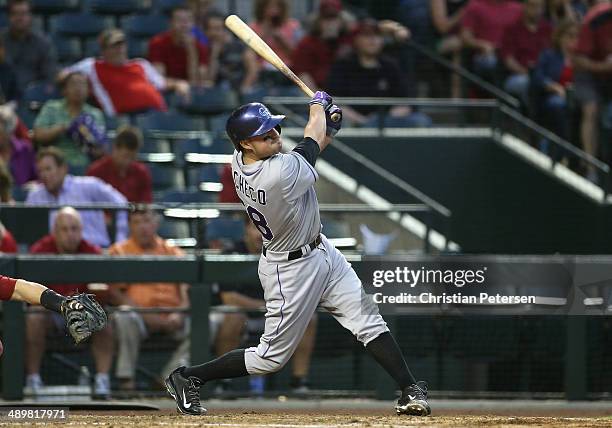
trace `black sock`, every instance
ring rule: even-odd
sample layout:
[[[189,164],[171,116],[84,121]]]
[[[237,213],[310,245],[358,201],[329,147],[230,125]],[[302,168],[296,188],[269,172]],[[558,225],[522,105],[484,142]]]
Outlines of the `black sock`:
[[[417,383],[409,369],[397,344],[390,332],[385,332],[370,342],[365,346],[375,359],[398,384],[401,390],[412,384]]]
[[[185,368],[182,373],[184,377],[196,377],[205,382],[216,379],[223,379],[239,377],[248,375],[245,364],[244,353],[244,349],[236,349],[225,354],[216,359],[200,365]]]
[[[47,309],[60,313],[62,303],[67,299],[61,295],[50,289],[46,289],[41,295],[40,300],[40,304]]]

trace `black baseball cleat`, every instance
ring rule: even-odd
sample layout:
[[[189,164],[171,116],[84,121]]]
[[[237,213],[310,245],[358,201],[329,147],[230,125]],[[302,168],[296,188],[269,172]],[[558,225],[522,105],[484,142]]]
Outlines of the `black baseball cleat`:
[[[398,415],[402,414],[418,416],[427,416],[431,414],[431,410],[427,400],[427,385],[425,381],[420,381],[415,384],[410,385],[404,389],[396,405],[396,411]]]
[[[181,366],[173,371],[165,380],[166,388],[168,392],[174,399],[177,405],[177,409],[180,413],[192,415],[202,415],[207,413],[207,410],[200,405],[200,387],[204,384],[201,380],[195,377],[185,378],[182,374],[185,367]]]

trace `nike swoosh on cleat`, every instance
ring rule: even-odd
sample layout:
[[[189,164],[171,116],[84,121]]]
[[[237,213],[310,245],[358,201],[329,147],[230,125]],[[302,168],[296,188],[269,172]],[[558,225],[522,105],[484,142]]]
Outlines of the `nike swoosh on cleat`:
[[[191,407],[191,403],[187,403],[185,400],[185,392],[183,388],[183,405],[185,409],[189,409]]]
[[[407,395],[409,396],[407,397],[411,400],[413,400],[417,397],[415,396]]]

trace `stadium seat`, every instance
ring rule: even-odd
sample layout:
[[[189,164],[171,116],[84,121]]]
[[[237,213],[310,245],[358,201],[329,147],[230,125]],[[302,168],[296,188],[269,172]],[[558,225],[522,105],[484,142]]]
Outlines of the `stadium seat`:
[[[177,141],[175,145],[175,152],[179,158],[184,158],[186,153],[226,154],[230,154],[232,151],[232,147],[228,140],[221,138],[213,138],[210,135],[209,137],[189,139]]]
[[[51,99],[60,98],[60,95],[55,87],[52,83],[44,82],[32,82],[26,87],[22,98],[24,105],[33,111],[38,111],[46,101]]]
[[[136,13],[147,9],[151,7],[151,0],[89,0],[89,6],[92,12],[103,15],[126,15]]]
[[[166,218],[163,218],[158,229],[158,233],[162,238],[169,239],[185,239],[190,237],[190,232],[189,223],[184,220],[170,220]]]
[[[238,105],[238,96],[234,91],[219,87],[198,90],[198,89],[192,91],[190,103],[181,103],[177,106],[186,112],[191,114],[214,115],[234,110]]]
[[[146,58],[148,55],[148,47],[149,41],[147,38],[133,37],[128,37],[128,58]]]
[[[195,168],[189,168],[187,171],[187,185],[191,188],[196,188],[200,189],[200,183],[220,183],[220,165],[206,165]],[[218,191],[222,189],[216,190]]]
[[[54,36],[52,40],[57,52],[58,58],[59,63],[72,63],[76,62],[83,57],[80,40],[77,38],[71,38],[59,36]]]
[[[85,38],[98,36],[102,30],[113,27],[113,19],[109,17],[103,17],[91,14],[83,13],[67,13],[50,17],[50,29],[52,33],[59,34],[66,36],[72,36]]]
[[[135,15],[123,17],[121,20],[121,27],[130,37],[149,38],[168,29],[168,17],[161,15],[154,14],[150,15]]]
[[[213,202],[213,197],[209,193],[201,192],[196,190],[192,191],[181,191],[169,190],[171,191],[164,192],[159,199],[161,202],[168,203],[198,203]]]
[[[151,130],[174,131],[195,131],[204,129],[204,125],[202,120],[196,119],[177,112],[167,112],[153,111],[137,116],[136,119],[136,125],[142,129]]]
[[[157,9],[162,12],[167,14],[174,8],[178,6],[184,6],[187,4],[186,0],[156,0],[157,5]]]
[[[143,146],[140,151],[143,153],[171,153],[171,146],[168,140],[162,139],[145,138]]]
[[[98,57],[100,54],[100,48],[97,36],[93,37],[86,38],[86,39],[84,43],[83,54],[84,57]]]
[[[244,233],[244,220],[224,217],[220,217],[208,220],[206,227],[206,239],[208,242],[212,241],[223,240],[235,242],[242,240]]]
[[[81,0],[31,0],[31,4],[33,13],[37,14],[48,15],[67,12],[76,11],[81,7]]]
[[[148,165],[152,175],[153,190],[157,192],[171,190],[180,190],[184,189],[184,179],[180,170],[173,166],[152,163]]]

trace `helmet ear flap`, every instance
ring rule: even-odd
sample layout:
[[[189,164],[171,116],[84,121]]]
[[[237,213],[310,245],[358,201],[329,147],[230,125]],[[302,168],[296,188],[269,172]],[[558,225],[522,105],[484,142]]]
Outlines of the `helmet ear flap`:
[[[281,128],[280,124],[276,125],[274,128],[278,133],[280,136],[281,132],[282,128]]]

